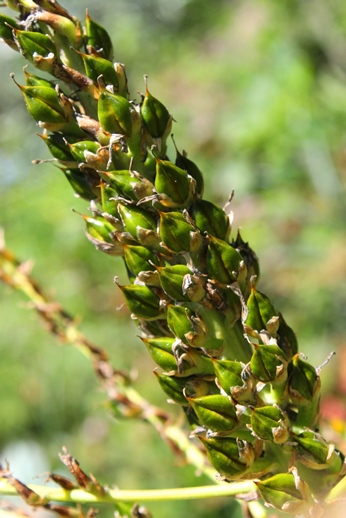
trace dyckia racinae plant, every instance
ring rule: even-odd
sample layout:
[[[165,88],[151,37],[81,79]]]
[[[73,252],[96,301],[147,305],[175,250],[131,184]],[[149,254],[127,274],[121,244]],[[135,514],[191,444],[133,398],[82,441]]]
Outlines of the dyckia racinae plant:
[[[25,84],[16,81],[31,116],[42,130],[41,137],[76,194],[90,203],[90,213],[84,216],[87,237],[97,249],[111,255],[123,257],[129,278],[127,285],[119,285],[133,318],[140,328],[142,340],[158,367],[155,373],[158,383],[171,401],[181,406],[196,441],[200,441],[204,451],[215,471],[224,482],[254,480],[259,494],[268,506],[291,514],[307,515],[321,506],[329,492],[345,474],[344,455],[318,433],[320,393],[320,369],[309,364],[299,352],[295,334],[267,296],[258,289],[259,269],[256,254],[238,233],[232,235],[229,213],[203,197],[203,176],[200,170],[177,145],[175,159],[167,157],[167,143],[171,137],[173,117],[161,101],[154,97],[146,84],[140,102],[134,101],[129,93],[124,64],[113,61],[112,43],[107,31],[87,14],[84,26],[54,0],[8,0],[4,3],[18,13],[13,17],[0,13],[0,36],[9,46],[18,51],[36,68],[35,74],[25,69]]]

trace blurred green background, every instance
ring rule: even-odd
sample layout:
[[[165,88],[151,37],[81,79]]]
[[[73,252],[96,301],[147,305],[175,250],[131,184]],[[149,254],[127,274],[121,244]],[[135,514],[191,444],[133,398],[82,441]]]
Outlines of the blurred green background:
[[[268,294],[297,334],[301,349],[314,365],[320,365],[332,350],[338,354],[323,371],[324,394],[339,393],[342,408],[346,391],[345,373],[346,267],[345,196],[346,170],[346,4],[344,0],[283,0],[243,1],[171,0],[70,0],[64,5],[83,20],[86,6],[92,17],[107,27],[115,45],[116,60],[126,64],[131,94],[144,90],[143,74],[148,74],[150,91],[167,105],[175,120],[174,133],[178,147],[185,150],[205,174],[207,198],[223,205],[233,188],[234,233],[241,226],[242,234],[259,255],[261,266],[261,290]],[[115,421],[104,407],[105,400],[87,360],[70,347],[59,345],[47,334],[20,294],[0,285],[0,459],[8,458],[15,474],[30,482],[33,476],[48,470],[63,471],[57,455],[63,445],[103,482],[126,489],[172,487],[210,483],[202,477],[196,479],[193,467],[180,466],[152,428],[136,421]],[[115,366],[137,372],[136,388],[152,402],[170,410],[152,374],[153,366],[124,307],[119,310],[123,300],[112,279],[116,275],[126,280],[121,260],[99,254],[85,238],[83,221],[70,208],[85,212],[86,203],[75,198],[62,173],[50,163],[33,167],[32,159],[49,157],[44,145],[35,135],[36,125],[26,112],[22,97],[8,75],[13,71],[18,82],[23,82],[21,57],[1,43],[0,222],[5,231],[7,245],[20,258],[34,261],[33,273],[49,294],[79,319],[86,335],[108,351]],[[239,509],[228,499],[197,502],[171,503],[149,506],[157,518],[239,516]],[[101,516],[112,516],[112,509],[103,508]]]

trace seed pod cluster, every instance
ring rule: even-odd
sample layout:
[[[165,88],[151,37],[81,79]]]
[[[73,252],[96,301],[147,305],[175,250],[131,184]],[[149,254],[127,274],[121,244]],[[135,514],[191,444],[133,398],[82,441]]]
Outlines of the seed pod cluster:
[[[175,162],[167,157],[167,143],[170,136],[173,119],[165,105],[151,94],[145,77],[145,93],[138,103],[129,96],[124,64],[113,62],[113,49],[108,32],[87,14],[84,27],[53,0],[35,3],[21,0],[20,22],[0,13],[0,37],[12,48],[19,50],[32,66],[51,74],[51,82],[34,73],[25,72],[25,85],[18,85],[30,114],[43,130],[41,137],[77,196],[90,202],[90,214],[84,216],[87,237],[96,248],[108,254],[123,256],[130,283],[119,286],[131,313],[142,333],[142,340],[158,368],[155,372],[158,382],[170,401],[183,407],[194,436],[200,440],[211,463],[225,480],[258,479],[259,492],[269,504],[281,510],[304,508],[309,505],[311,494],[317,499],[336,484],[345,471],[344,456],[317,433],[320,392],[320,372],[299,355],[296,336],[267,296],[257,289],[259,270],[257,256],[239,234],[232,238],[230,219],[224,210],[203,198],[203,176],[198,166],[176,147]],[[319,482],[314,488],[314,472],[319,471]],[[289,471],[293,463],[298,472]],[[6,2],[11,8],[18,3]]]

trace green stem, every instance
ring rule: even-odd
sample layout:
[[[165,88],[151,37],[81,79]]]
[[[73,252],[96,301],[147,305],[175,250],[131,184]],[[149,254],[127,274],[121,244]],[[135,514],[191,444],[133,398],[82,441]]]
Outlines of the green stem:
[[[344,499],[346,494],[346,476],[344,476],[338,484],[332,489],[328,495],[325,500],[326,504],[331,503],[336,500],[342,498]]]
[[[225,485],[178,488],[155,490],[126,490],[112,489],[105,493],[100,495],[91,493],[81,489],[68,490],[37,485],[29,485],[28,487],[48,503],[52,501],[63,502],[86,503],[108,503],[129,502],[152,502],[182,500],[189,500],[209,498],[224,496],[235,496],[241,494],[245,494],[254,491],[256,488],[252,481],[243,481]],[[0,494],[10,496],[17,496],[16,490],[5,478],[0,481]]]

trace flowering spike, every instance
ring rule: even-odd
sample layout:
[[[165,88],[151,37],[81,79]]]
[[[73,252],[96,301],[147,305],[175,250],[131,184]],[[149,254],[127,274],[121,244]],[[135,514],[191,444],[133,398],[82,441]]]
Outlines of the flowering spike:
[[[167,108],[147,90],[139,103],[130,98],[124,64],[112,63],[113,51],[109,33],[86,13],[85,28],[54,0],[6,0],[5,4],[20,13],[20,23],[0,13],[0,37],[33,65],[51,76],[44,78],[25,71],[25,86],[19,86],[29,113],[43,130],[41,138],[78,196],[90,202],[91,216],[84,216],[87,238],[100,251],[123,258],[130,282],[120,286],[128,308],[142,333],[141,337],[154,361],[165,372],[155,373],[161,386],[170,399],[181,406],[189,424],[195,428],[193,434],[200,436],[212,465],[228,480],[261,478],[257,487],[268,505],[297,514],[306,514],[315,510],[310,491],[302,478],[310,485],[317,500],[323,499],[326,493],[345,473],[344,456],[317,432],[320,395],[320,372],[299,355],[296,336],[267,296],[257,289],[259,266],[256,254],[238,233],[231,237],[230,198],[224,209],[202,198],[204,187],[203,176],[198,166],[176,148],[175,162],[168,157],[167,144],[173,120]],[[300,472],[289,468],[295,462]]]

